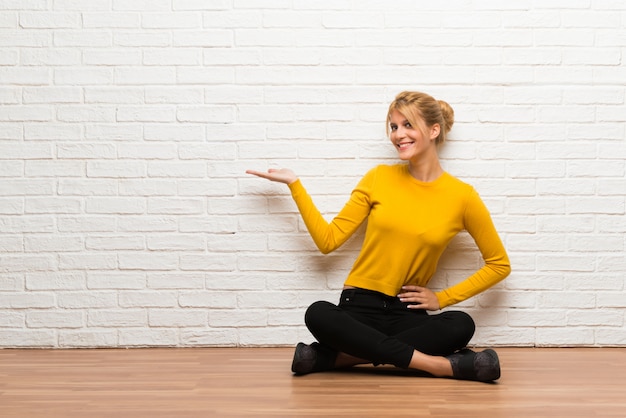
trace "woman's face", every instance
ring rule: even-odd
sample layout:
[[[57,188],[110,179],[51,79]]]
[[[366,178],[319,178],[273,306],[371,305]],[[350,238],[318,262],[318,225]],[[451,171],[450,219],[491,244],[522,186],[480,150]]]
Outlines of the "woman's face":
[[[439,129],[438,125],[423,130],[431,136],[426,137],[420,126],[412,126],[405,116],[397,110],[393,110],[390,116],[390,140],[396,149],[401,160],[412,160],[426,154],[426,151],[435,146],[435,139],[439,133]]]

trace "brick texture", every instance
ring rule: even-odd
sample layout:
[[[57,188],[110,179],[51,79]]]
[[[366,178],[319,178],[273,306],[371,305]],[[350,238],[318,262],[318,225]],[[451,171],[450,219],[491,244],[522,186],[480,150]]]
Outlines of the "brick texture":
[[[472,344],[536,346],[626,346],[626,61],[626,3],[614,0],[480,1],[384,1],[220,0],[10,0],[0,2],[0,347],[91,347],[291,345],[312,338],[302,323],[305,308],[316,299],[335,301],[360,244],[362,230],[337,252],[324,256],[317,252],[284,186],[245,175],[244,170],[286,166],[297,172],[328,220],[340,209],[358,180],[373,165],[397,161],[385,137],[384,119],[388,102],[402,89],[422,90],[453,105],[457,121],[441,154],[445,169],[476,187],[489,207],[512,260],[512,275],[493,289],[455,307],[473,313],[479,328]],[[462,280],[479,265],[480,256],[467,234],[460,234],[446,251],[432,285],[436,290]]]

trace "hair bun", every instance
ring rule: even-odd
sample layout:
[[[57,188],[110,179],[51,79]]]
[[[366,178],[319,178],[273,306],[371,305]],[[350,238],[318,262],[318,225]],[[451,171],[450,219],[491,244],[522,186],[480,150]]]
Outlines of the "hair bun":
[[[448,133],[452,127],[454,123],[454,111],[450,105],[446,102],[442,100],[438,100],[441,110],[443,118],[445,125],[445,132]]]

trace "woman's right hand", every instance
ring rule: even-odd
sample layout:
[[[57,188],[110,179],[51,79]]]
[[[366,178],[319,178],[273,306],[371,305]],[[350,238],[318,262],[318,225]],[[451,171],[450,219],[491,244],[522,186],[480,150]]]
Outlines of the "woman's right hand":
[[[281,168],[283,169],[270,169],[266,172],[259,171],[253,170],[246,170],[246,174],[250,174],[273,181],[283,183],[288,185],[293,183],[299,179],[291,169]]]

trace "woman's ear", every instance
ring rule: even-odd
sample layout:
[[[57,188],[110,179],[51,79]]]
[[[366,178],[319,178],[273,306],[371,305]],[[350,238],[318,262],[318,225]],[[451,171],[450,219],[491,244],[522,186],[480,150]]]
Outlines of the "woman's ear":
[[[440,126],[440,125],[436,123],[437,124],[433,124],[430,129],[430,138],[431,140],[435,139],[439,136],[441,127]]]

